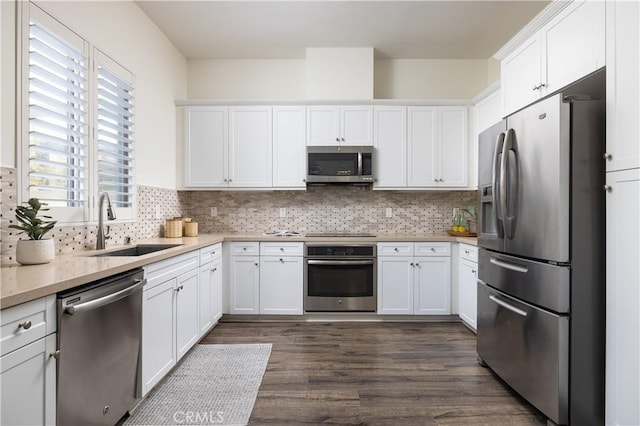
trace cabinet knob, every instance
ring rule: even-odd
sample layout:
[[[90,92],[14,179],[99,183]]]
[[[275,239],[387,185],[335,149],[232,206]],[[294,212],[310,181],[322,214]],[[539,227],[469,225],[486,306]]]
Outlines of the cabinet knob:
[[[244,252],[245,251],[248,249],[245,247],[242,248]]]
[[[469,254],[469,251],[467,250],[465,250],[465,254]]]
[[[232,180],[233,179],[229,178],[229,182],[232,182]]]
[[[284,260],[281,258],[278,260],[282,263],[284,263]]]
[[[413,262],[411,262],[410,265],[412,267],[414,267],[415,266]]]
[[[434,182],[438,182],[438,181],[437,177],[435,180],[434,178]]]
[[[303,182],[306,182],[306,179],[302,179]]]
[[[223,179],[224,182],[228,182],[228,179],[226,178]]]
[[[254,263],[255,266],[259,266],[259,263],[257,262]]]
[[[398,252],[399,250],[396,246],[394,249],[395,252]]]
[[[432,247],[429,249],[433,252],[434,252],[437,250],[433,247]]]
[[[613,157],[612,154],[605,152],[603,155],[603,159],[606,160],[611,161]]]
[[[217,268],[213,268],[212,270],[211,268],[211,272],[216,272],[217,270]]]
[[[344,142],[345,141],[344,137],[340,139],[342,140],[340,141]]]
[[[336,141],[338,142],[341,140],[337,137],[336,136]]]
[[[475,275],[476,275],[477,271],[475,270],[470,271]]]
[[[18,324],[18,329],[22,328],[25,330],[27,330],[31,328],[32,324],[33,323],[29,320],[27,320],[23,322]]]
[[[59,359],[60,354],[60,350],[55,350],[54,352],[50,352],[49,354],[49,358],[52,358]]]
[[[282,247],[280,247],[280,251],[283,252],[284,250],[284,248]]]
[[[612,191],[612,186],[610,185],[604,185],[603,188],[603,190],[609,193],[613,192]]]
[[[415,265],[417,267],[419,267],[419,262],[416,262]]]

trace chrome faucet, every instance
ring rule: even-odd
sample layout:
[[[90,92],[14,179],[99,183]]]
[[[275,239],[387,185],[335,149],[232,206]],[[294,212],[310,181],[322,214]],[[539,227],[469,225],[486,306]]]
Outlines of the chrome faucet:
[[[107,192],[104,192],[100,194],[99,200],[98,225],[96,248],[98,250],[105,248],[105,240],[110,238],[109,233],[109,228],[107,225],[107,231],[105,234],[104,229],[103,217],[104,203],[105,196],[107,200],[107,220],[115,220],[116,218],[111,202],[110,198]]]

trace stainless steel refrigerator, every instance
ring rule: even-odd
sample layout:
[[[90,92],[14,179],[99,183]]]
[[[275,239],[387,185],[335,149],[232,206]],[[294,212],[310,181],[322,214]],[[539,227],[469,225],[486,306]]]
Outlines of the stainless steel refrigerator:
[[[583,100],[586,96],[570,96],[560,93],[540,101],[512,115],[481,134],[479,141],[479,247],[477,347],[478,357],[509,385],[556,424],[588,425],[604,423],[605,236],[604,231],[605,212],[604,193],[605,107],[603,101]]]

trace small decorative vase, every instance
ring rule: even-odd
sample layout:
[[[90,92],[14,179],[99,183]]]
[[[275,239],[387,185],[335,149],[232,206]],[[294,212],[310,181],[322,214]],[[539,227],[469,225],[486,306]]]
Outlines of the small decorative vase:
[[[25,265],[29,265],[49,263],[51,261],[55,258],[55,247],[53,239],[42,239],[40,240],[20,240],[17,242],[16,253],[16,259],[18,263]]]

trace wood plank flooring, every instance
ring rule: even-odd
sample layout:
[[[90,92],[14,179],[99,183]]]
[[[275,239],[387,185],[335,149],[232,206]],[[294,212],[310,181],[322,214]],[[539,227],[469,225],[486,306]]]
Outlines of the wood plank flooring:
[[[274,424],[419,425],[545,425],[545,419],[538,411],[514,393],[489,370],[476,364],[475,335],[459,323],[365,323],[361,322],[309,323],[242,323],[222,322],[199,343],[273,343],[273,348],[250,421],[251,425]]]

